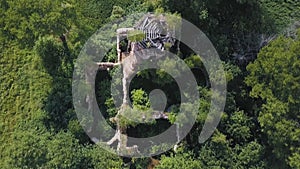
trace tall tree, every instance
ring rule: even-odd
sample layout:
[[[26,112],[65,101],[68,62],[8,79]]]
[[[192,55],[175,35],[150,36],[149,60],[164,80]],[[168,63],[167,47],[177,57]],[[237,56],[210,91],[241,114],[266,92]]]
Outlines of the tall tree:
[[[247,69],[250,73],[245,82],[252,87],[251,96],[262,100],[262,104],[259,116],[259,120],[262,130],[266,137],[265,143],[269,146],[270,154],[274,154],[274,161],[270,160],[276,164],[284,164],[282,167],[290,166],[296,168],[300,166],[299,161],[296,162],[297,158],[299,159],[300,130],[299,126],[300,116],[299,106],[300,108],[300,101],[299,97],[300,91],[300,60],[299,56],[300,50],[300,33],[298,30],[298,38],[294,39],[284,37],[280,37],[262,50],[259,54],[257,60],[248,66]]]

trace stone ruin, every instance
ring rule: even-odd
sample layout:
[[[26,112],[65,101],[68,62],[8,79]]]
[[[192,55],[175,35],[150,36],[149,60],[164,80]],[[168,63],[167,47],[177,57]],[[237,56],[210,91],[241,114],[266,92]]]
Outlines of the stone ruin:
[[[126,128],[122,128],[119,123],[118,115],[121,115],[124,107],[128,105],[129,96],[128,87],[130,80],[137,70],[136,69],[139,64],[144,60],[151,59],[158,59],[163,56],[158,53],[155,53],[155,58],[150,58],[150,56],[142,52],[148,49],[156,49],[156,51],[162,51],[166,50],[171,47],[179,51],[179,42],[175,38],[178,33],[178,24],[170,23],[167,16],[160,14],[161,15],[153,14],[147,14],[134,26],[130,28],[121,28],[117,29],[117,60],[115,63],[111,62],[103,62],[97,63],[100,70],[108,70],[116,66],[121,66],[123,75],[122,81],[123,93],[123,101],[122,105],[117,114],[115,118],[110,119],[117,124],[117,128],[114,137],[107,141],[107,145],[112,145],[116,141],[118,141],[117,152],[122,155],[124,151],[125,152],[130,154],[139,153],[138,146],[135,145],[131,147],[127,147],[127,141]],[[159,112],[155,111],[157,112],[153,112],[152,119],[167,119],[168,117],[165,112]],[[130,37],[133,32],[138,32],[142,35],[139,39],[137,38],[135,39]]]

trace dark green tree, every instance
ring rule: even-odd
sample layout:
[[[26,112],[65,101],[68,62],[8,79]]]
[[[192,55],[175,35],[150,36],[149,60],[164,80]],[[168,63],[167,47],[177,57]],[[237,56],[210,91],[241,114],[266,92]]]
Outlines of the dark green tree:
[[[300,80],[300,74],[299,70],[300,60],[299,61],[300,43],[299,38],[295,39],[283,37],[281,36],[260,52],[257,60],[246,68],[250,73],[245,82],[252,87],[251,96],[262,100],[262,104],[260,108],[259,121],[266,138],[265,142],[268,144],[269,152],[276,160],[271,162],[280,166],[280,168],[289,166],[296,168],[300,164],[294,161],[299,155],[299,139],[300,135],[299,122],[299,110],[300,102],[299,98]]]

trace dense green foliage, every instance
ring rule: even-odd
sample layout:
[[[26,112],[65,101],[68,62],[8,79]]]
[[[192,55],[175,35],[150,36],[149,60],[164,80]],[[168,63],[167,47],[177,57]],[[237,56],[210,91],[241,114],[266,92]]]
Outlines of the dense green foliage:
[[[248,70],[252,73],[246,78],[246,83],[252,87],[251,96],[262,99],[263,100],[259,114],[259,122],[266,137],[264,141],[267,142],[270,149],[275,159],[274,163],[283,164],[285,161],[295,168],[299,168],[299,141],[300,135],[299,120],[300,118],[299,113],[300,99],[299,101],[300,78],[299,80],[300,74],[299,70],[300,62],[299,56],[300,50],[300,39],[295,39],[280,37],[278,39],[271,43],[268,47],[261,50],[256,61],[252,64],[248,66]],[[298,31],[298,38],[300,35]]]
[[[296,24],[289,29],[290,25],[300,20],[300,1],[294,0],[192,0],[188,1],[176,0],[109,0],[105,1],[97,0],[46,0],[42,1],[30,0],[0,0],[0,147],[0,168],[100,168],[147,168],[150,162],[148,158],[136,159],[126,159],[109,153],[93,143],[80,126],[72,102],[72,75],[76,58],[87,39],[102,25],[117,18],[136,12],[164,12],[175,13],[192,22],[206,33],[216,47],[223,61],[228,83],[226,106],[220,123],[212,137],[203,144],[199,144],[198,138],[209,110],[211,93],[206,83],[201,60],[185,46],[181,45],[179,55],[192,69],[199,85],[200,107],[196,123],[188,135],[180,142],[177,150],[171,150],[155,157],[160,163],[156,168],[189,168],[193,169],[204,168],[300,168],[300,55],[300,31]],[[147,70],[139,73],[131,82],[131,98],[135,113],[144,112],[145,116],[153,103],[149,97],[150,91],[158,87],[166,93],[167,105],[170,109],[169,120],[147,121],[144,125],[124,118],[121,124],[128,129],[128,136],[149,137],[160,133],[169,127],[176,120],[180,101],[179,90],[173,78],[163,71]],[[98,72],[96,90],[98,105],[109,123],[115,127],[109,119],[117,115],[117,110],[112,99],[110,91],[111,77],[115,70]],[[255,56],[242,65],[234,58],[233,53],[246,54],[259,45],[261,35],[267,36],[280,34],[276,39],[254,50]],[[113,49],[105,59],[112,62],[116,57],[116,53]],[[161,63],[172,69],[176,63],[170,62]],[[153,147],[151,151],[164,148],[164,144],[160,147]],[[187,109],[192,109],[192,105],[183,105]],[[141,37],[133,36],[134,40]]]

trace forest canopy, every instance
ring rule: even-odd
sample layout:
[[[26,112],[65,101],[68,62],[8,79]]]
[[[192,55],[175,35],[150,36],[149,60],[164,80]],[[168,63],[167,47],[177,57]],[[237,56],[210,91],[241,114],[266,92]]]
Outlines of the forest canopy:
[[[192,0],[188,1],[176,0],[52,0],[0,0],[0,145],[0,168],[129,168],[193,169],[208,168],[279,168],[300,168],[300,18],[300,1],[296,0]],[[178,45],[180,50],[175,54],[188,65],[196,78],[200,97],[198,101],[200,105],[195,124],[185,138],[177,144],[176,148],[150,158],[126,158],[110,153],[99,146],[85,133],[75,113],[72,97],[72,77],[77,57],[89,37],[105,24],[128,15],[142,12],[167,13],[182,17],[195,25],[208,36],[220,56],[226,74],[227,86],[226,104],[220,122],[212,136],[206,141],[200,144],[198,139],[210,108],[212,93],[207,82],[206,72],[202,62],[193,51],[183,44]],[[178,105],[180,101],[180,94],[175,80],[162,70],[148,70],[139,72],[131,81],[129,94],[135,113],[146,112],[152,105],[159,107],[161,103],[151,100],[151,91],[158,85],[166,97],[166,106],[168,110],[168,119],[150,121],[144,125],[123,119],[122,124],[129,136],[143,138],[154,136],[164,131],[173,124],[178,115]],[[96,86],[95,92],[98,106],[106,120],[112,127],[116,128],[113,118],[118,112],[110,91],[113,74],[119,70],[115,68],[111,70],[98,71],[95,82]],[[104,61],[115,61],[117,57],[116,45],[105,57]],[[154,146],[148,151],[164,150],[168,145]],[[165,62],[166,67],[174,67],[177,62]],[[194,106],[186,104],[184,108],[192,112]],[[141,37],[133,37],[134,41],[138,41]],[[104,135],[107,131],[98,131]]]

